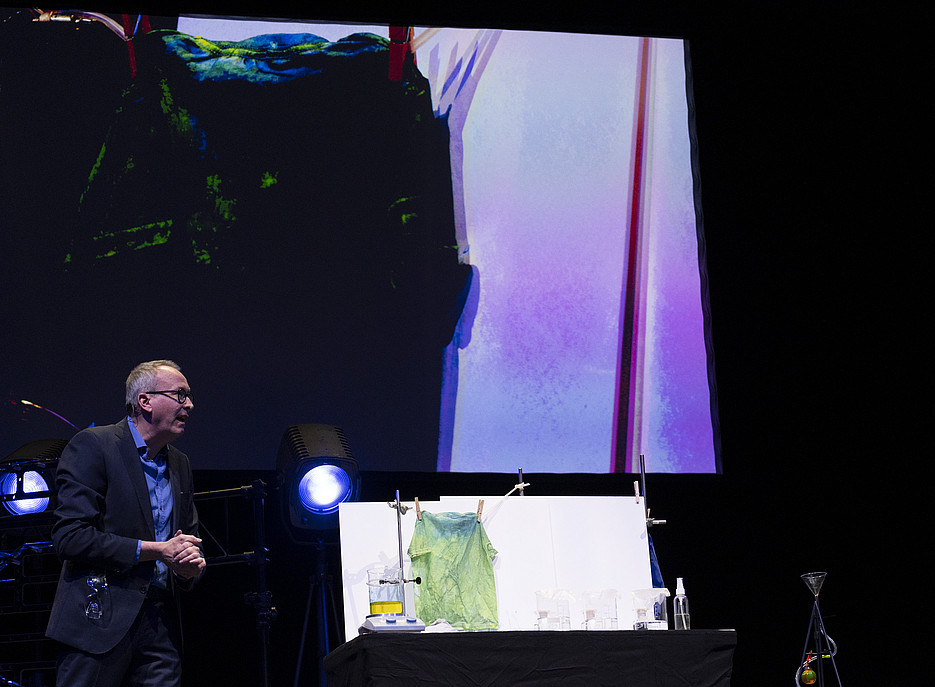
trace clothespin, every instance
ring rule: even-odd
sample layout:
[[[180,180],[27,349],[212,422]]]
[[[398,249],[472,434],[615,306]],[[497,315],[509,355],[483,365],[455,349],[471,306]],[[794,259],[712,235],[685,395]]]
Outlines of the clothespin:
[[[417,519],[421,521],[422,519],[422,513],[418,497],[415,497],[414,500],[417,518]]]
[[[483,510],[484,500],[482,499],[478,501],[477,514],[477,522],[480,522]]]
[[[388,77],[390,81],[401,81],[403,66],[406,57],[411,51],[411,43],[413,35],[413,27],[389,26],[389,37],[390,41],[389,50],[389,62]]]
[[[636,503],[639,504],[640,502],[640,494],[639,481],[634,481],[633,485],[634,487],[634,491]]]

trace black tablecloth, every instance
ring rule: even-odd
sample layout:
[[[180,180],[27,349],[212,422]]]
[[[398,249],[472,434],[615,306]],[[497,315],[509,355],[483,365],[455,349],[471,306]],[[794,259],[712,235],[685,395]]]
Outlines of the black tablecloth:
[[[376,633],[358,636],[330,653],[324,662],[329,687],[432,685],[510,687],[520,685],[540,686],[557,685],[660,687],[729,687],[736,636],[734,631],[692,630],[688,631],[576,631],[554,632],[522,631],[441,633]]]

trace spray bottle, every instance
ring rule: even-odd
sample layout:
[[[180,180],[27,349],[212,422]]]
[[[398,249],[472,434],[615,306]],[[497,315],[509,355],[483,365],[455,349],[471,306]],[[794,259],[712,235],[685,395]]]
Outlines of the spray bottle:
[[[690,630],[690,621],[689,606],[683,583],[683,578],[679,577],[677,580],[677,585],[676,594],[674,598],[674,629],[679,630]]]

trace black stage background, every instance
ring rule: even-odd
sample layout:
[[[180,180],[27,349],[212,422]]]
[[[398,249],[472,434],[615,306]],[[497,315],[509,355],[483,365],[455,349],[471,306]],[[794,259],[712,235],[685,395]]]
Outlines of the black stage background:
[[[919,453],[907,421],[910,388],[918,374],[910,349],[910,313],[919,306],[908,256],[922,249],[912,207],[896,191],[911,173],[901,132],[902,97],[913,87],[911,65],[900,56],[901,30],[913,22],[889,5],[833,11],[779,5],[659,3],[652,7],[581,4],[489,10],[475,4],[434,10],[419,3],[398,10],[314,7],[315,18],[592,31],[689,37],[691,48],[723,450],[724,475],[649,475],[648,489],[654,515],[669,522],[652,533],[668,588],[683,575],[691,601],[694,626],[738,629],[733,685],[789,685],[803,647],[812,601],[798,575],[817,569],[829,572],[821,597],[826,629],[838,644],[837,665],[845,684],[895,684],[907,658],[879,632],[885,605],[877,594],[883,586],[914,581],[898,562],[906,481],[925,477],[907,458]],[[254,587],[251,567],[230,566],[211,569],[198,590],[186,598],[186,684],[254,684],[258,667],[253,612],[241,598]],[[270,585],[278,615],[271,628],[272,684],[292,684],[313,556],[270,526]],[[387,500],[399,488],[404,499],[445,494],[506,493],[516,480],[510,475],[367,472],[362,477],[362,500]],[[632,475],[527,475],[533,494],[632,494]],[[196,474],[198,490],[238,486],[258,475],[215,471]],[[302,684],[313,684],[314,668],[305,665]],[[308,635],[305,658],[313,657],[315,638]],[[214,516],[206,506],[203,515],[210,528]]]

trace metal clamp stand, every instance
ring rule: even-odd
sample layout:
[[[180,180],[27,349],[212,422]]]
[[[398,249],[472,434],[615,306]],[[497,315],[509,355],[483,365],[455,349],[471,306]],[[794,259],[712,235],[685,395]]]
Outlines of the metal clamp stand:
[[[640,502],[642,487],[642,499],[647,532],[649,551],[651,575],[653,582],[653,586],[665,587],[662,581],[662,576],[656,555],[652,537],[650,530],[653,526],[666,524],[666,520],[657,519],[650,517],[650,510],[646,496],[646,479],[645,456],[641,453],[639,457],[640,471],[640,480],[634,482],[634,491],[637,503]]]
[[[823,572],[804,573],[801,577],[814,596],[814,602],[805,644],[800,665],[795,674],[795,684],[800,687],[804,685],[817,685],[817,687],[824,687],[823,660],[828,657],[831,661],[838,687],[842,686],[834,659],[837,649],[836,645],[829,635],[825,632],[818,602],[819,593],[827,573]],[[814,639],[814,651],[809,651],[809,643],[810,639]],[[817,668],[811,667],[813,662]]]
[[[666,524],[666,520],[655,519],[650,517],[650,509],[648,505],[646,486],[645,457],[642,453],[639,458],[640,468],[640,482],[634,482],[634,488],[637,501],[640,497],[640,490],[642,490],[642,495],[647,528],[651,528],[652,526]]]
[[[254,551],[230,556],[202,523],[201,528],[224,552],[222,556],[209,559],[208,564],[213,565],[240,563],[253,564],[255,569],[256,590],[245,594],[243,602],[255,609],[258,646],[260,654],[260,684],[265,687],[269,684],[269,633],[271,622],[276,616],[276,609],[271,604],[272,594],[267,588],[268,551],[265,542],[265,518],[264,514],[265,482],[256,479],[252,484],[237,488],[196,493],[195,500],[224,499],[241,496],[252,499],[253,511]]]
[[[417,577],[413,579],[408,579],[404,577],[404,564],[402,534],[402,517],[409,509],[409,507],[401,504],[399,490],[395,491],[395,502],[389,502],[388,505],[396,510],[397,522],[397,530],[398,558],[400,574],[400,582],[403,586],[402,601],[402,615],[408,615],[406,603],[405,586],[408,582],[413,582],[417,584],[421,584],[421,577]]]
[[[411,579],[404,577],[404,564],[402,534],[402,516],[411,508],[400,502],[400,497],[398,489],[395,495],[395,501],[386,502],[388,506],[396,510],[398,554],[398,578],[394,571],[392,579],[380,580],[381,585],[385,583],[397,585],[399,590],[401,612],[377,613],[368,614],[358,629],[359,633],[382,632],[417,632],[425,629],[425,625],[414,614],[410,615],[407,609],[406,594],[406,585],[411,582],[421,585],[421,576]],[[414,506],[419,520],[422,516],[417,497]]]

